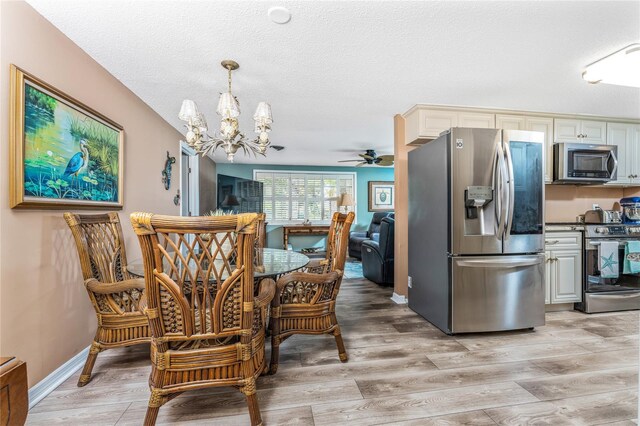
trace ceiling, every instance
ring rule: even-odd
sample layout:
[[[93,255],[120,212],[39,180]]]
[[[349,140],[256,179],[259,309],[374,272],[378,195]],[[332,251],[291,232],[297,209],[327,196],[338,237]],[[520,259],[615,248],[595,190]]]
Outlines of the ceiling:
[[[237,156],[236,161],[268,164],[337,165],[337,160],[353,158],[357,153],[373,147],[380,155],[393,152],[393,114],[402,113],[417,103],[443,104],[630,117],[640,117],[640,89],[608,85],[589,85],[581,79],[582,67],[626,45],[640,41],[640,2],[513,1],[505,2],[435,2],[235,1],[145,1],[27,0],[30,4],[176,128],[182,130],[177,114],[183,98],[195,100],[213,128],[218,95],[226,86],[226,72],[219,64],[222,59],[235,59],[241,67],[234,75],[233,89],[243,108],[240,125],[252,135],[252,114],[260,99],[272,103],[274,119],[271,143],[287,147],[282,153],[270,150],[266,159]],[[281,26],[270,21],[266,13],[271,6],[286,6],[293,15],[289,23]],[[215,154],[216,161],[226,162],[222,155]]]

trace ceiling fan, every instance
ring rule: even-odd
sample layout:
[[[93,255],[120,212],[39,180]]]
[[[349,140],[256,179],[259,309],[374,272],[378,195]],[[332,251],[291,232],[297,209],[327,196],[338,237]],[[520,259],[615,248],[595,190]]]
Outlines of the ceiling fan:
[[[379,157],[373,149],[369,149],[363,154],[357,154],[363,158],[359,159],[347,160],[341,160],[337,162],[358,162],[355,167],[361,167],[367,165],[389,166],[393,166],[394,162],[394,155],[380,155]]]

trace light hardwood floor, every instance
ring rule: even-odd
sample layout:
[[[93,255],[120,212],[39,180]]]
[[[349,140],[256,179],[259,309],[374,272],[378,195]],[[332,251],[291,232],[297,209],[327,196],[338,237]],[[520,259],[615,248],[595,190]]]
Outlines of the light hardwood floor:
[[[322,336],[295,336],[282,344],[280,367],[276,375],[262,377],[258,382],[259,401],[265,425],[372,425],[376,424],[413,425],[468,425],[522,424],[577,425],[601,424],[634,425],[637,417],[638,380],[638,312],[587,315],[576,312],[547,313],[547,324],[533,331],[447,336],[405,306],[396,305],[390,300],[391,290],[362,279],[344,280],[338,300],[338,314],[350,359],[348,363],[340,364],[333,338]],[[143,421],[149,394],[147,383],[149,372],[148,350],[141,347],[104,352],[98,357],[92,381],[85,388],[76,388],[77,373],[30,411],[27,424],[138,425]],[[233,389],[217,389],[182,394],[161,408],[157,424],[241,425],[250,423],[243,394]]]

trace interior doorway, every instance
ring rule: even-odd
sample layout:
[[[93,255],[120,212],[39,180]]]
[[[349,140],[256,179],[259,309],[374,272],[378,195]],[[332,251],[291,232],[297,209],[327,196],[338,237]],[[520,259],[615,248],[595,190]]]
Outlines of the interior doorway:
[[[181,216],[199,216],[199,183],[198,179],[199,171],[199,163],[197,153],[185,143],[181,142],[180,177],[180,212]]]

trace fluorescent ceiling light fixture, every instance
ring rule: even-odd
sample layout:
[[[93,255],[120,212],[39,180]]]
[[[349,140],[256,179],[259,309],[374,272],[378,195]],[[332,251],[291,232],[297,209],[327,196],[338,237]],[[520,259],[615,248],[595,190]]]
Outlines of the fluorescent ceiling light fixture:
[[[582,74],[583,79],[592,84],[598,83],[602,83],[634,87],[640,88],[640,43],[634,43],[595,62],[587,66],[585,70]]]

